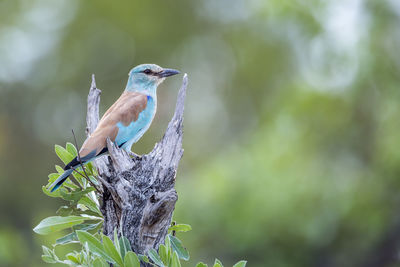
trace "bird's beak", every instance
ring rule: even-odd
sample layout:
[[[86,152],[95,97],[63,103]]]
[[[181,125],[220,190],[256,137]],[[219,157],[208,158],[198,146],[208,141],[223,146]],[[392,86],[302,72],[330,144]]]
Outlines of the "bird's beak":
[[[181,73],[177,70],[171,69],[163,69],[162,71],[158,73],[158,76],[162,78],[167,77]]]

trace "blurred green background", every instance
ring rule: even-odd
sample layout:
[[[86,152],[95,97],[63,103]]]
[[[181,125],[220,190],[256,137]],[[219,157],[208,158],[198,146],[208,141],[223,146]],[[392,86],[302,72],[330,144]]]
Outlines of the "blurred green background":
[[[57,236],[42,237],[33,233],[32,228],[44,217],[53,215],[61,203],[44,195],[41,190],[55,164],[60,164],[54,152],[54,145],[73,141],[71,129],[75,130],[80,145],[84,140],[86,102],[91,72],[96,74],[98,87],[102,90],[101,113],[115,101],[125,86],[129,69],[140,63],[153,63],[187,72],[190,80],[185,111],[184,155],[177,177],[178,200],[174,217],[178,222],[191,224],[194,230],[180,236],[192,255],[190,266],[200,260],[210,263],[217,257],[228,264],[247,258],[250,266],[399,266],[400,232],[400,53],[400,0],[167,0],[95,0],[0,0],[0,266],[45,266],[40,257],[42,243],[50,244]],[[181,77],[167,79],[159,90],[158,114],[150,130],[134,148],[135,153],[147,153],[161,137],[173,112]]]

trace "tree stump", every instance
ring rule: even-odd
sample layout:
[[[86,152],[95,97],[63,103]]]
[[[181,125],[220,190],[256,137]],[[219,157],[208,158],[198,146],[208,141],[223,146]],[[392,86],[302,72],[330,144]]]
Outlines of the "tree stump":
[[[107,143],[109,155],[95,160],[94,164],[98,171],[99,179],[103,190],[101,205],[101,211],[104,217],[104,234],[112,238],[114,229],[118,229],[118,233],[128,239],[134,252],[145,255],[150,248],[158,249],[159,245],[163,243],[172,219],[172,214],[178,197],[174,187],[177,168],[183,153],[182,145],[184,104],[188,79],[185,73],[182,85],[179,91],[175,112],[161,141],[157,143],[151,152],[140,157],[136,155],[130,155],[125,151],[118,148],[108,139]],[[87,120],[87,127],[86,132],[88,136],[95,130],[99,120],[99,107],[101,91],[96,86],[94,75],[92,75],[92,82],[88,97]]]

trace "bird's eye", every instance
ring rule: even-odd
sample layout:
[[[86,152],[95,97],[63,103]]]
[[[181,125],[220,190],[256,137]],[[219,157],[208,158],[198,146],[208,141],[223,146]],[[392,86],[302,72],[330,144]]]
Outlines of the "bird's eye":
[[[145,69],[143,72],[146,74],[150,74],[151,72],[151,70],[149,69]]]

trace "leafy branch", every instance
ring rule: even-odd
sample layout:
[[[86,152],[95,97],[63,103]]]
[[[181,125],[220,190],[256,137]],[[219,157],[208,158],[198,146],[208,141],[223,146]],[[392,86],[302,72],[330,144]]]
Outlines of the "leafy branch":
[[[63,199],[67,202],[56,211],[57,216],[53,216],[43,219],[33,230],[37,233],[43,235],[65,231],[69,232],[55,241],[51,248],[43,246],[42,260],[48,263],[59,263],[71,266],[100,267],[105,267],[110,265],[122,267],[140,267],[141,262],[154,266],[163,267],[181,267],[181,260],[189,261],[189,253],[182,243],[176,236],[176,232],[186,232],[191,230],[190,225],[173,223],[169,228],[163,244],[159,246],[158,251],[152,248],[148,251],[147,255],[141,255],[134,252],[129,241],[121,232],[120,236],[114,228],[113,240],[102,233],[104,219],[100,209],[99,199],[101,198],[101,187],[98,181],[98,175],[96,170],[90,162],[85,167],[81,165],[72,173],[74,180],[68,179],[56,192],[50,192],[49,186],[64,172],[59,165],[54,166],[57,172],[49,174],[48,184],[42,187],[43,192],[50,197]],[[76,148],[72,143],[67,143],[65,148],[56,144],[55,151],[58,157],[66,164],[79,155]],[[81,250],[68,252],[62,259],[54,253],[56,246],[72,244],[73,243],[81,244]],[[233,267],[244,267],[247,263],[241,260]],[[212,267],[223,267],[222,263],[216,259]],[[195,267],[207,267],[205,263],[200,262]]]

